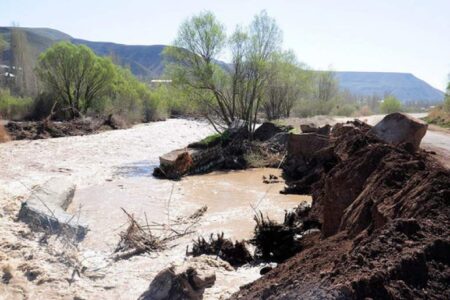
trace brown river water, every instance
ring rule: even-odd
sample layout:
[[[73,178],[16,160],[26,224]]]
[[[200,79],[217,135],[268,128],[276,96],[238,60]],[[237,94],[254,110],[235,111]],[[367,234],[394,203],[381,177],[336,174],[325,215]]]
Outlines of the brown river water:
[[[179,181],[160,180],[152,177],[152,169],[157,166],[159,156],[205,137],[214,131],[207,123],[191,120],[171,119],[164,122],[138,125],[130,129],[110,131],[92,135],[32,141],[15,141],[0,145],[0,268],[11,268],[14,277],[8,285],[0,285],[0,300],[4,294],[7,299],[73,299],[77,297],[81,299],[137,299],[148,286],[158,272],[171,265],[184,262],[186,258],[186,246],[192,245],[192,241],[199,236],[208,237],[210,233],[224,232],[225,237],[236,239],[250,239],[254,226],[253,215],[259,210],[273,219],[282,221],[285,211],[296,206],[302,201],[310,201],[309,197],[278,194],[283,188],[284,183],[264,184],[261,176],[280,175],[280,169],[255,169],[240,171],[220,172],[186,177]],[[54,177],[64,178],[77,185],[75,197],[68,211],[80,213],[80,219],[89,225],[90,230],[73,255],[85,270],[82,275],[73,277],[73,267],[62,258],[73,256],[60,242],[51,240],[47,246],[39,243],[39,233],[33,238],[26,225],[16,221],[21,202],[27,199],[33,186],[42,184]],[[147,221],[166,225],[183,216],[188,216],[205,204],[208,208],[207,212],[193,228],[193,233],[173,241],[166,250],[114,262],[110,257],[119,240],[119,233],[125,229],[127,219],[121,208],[132,214],[142,223],[147,215]],[[204,299],[225,299],[243,285],[259,278],[259,266],[248,265],[232,270],[225,268],[215,268],[217,279],[215,285],[205,291]],[[33,281],[26,279],[28,267],[38,271],[39,277]]]
[[[256,211],[260,211],[272,219],[282,221],[284,216],[284,211],[293,208],[303,201],[310,201],[310,196],[284,195],[278,193],[285,187],[283,182],[268,184],[263,183],[262,177],[272,175],[280,176],[280,169],[252,169],[240,171],[216,172],[209,174],[186,177],[179,181],[172,181],[155,179],[148,174],[136,177],[126,178],[121,178],[99,185],[78,189],[69,211],[75,213],[80,210],[80,219],[89,225],[90,231],[83,243],[85,247],[101,250],[107,250],[115,246],[119,232],[124,229],[127,219],[121,208],[123,208],[137,219],[151,223],[155,222],[165,224],[172,222],[178,217],[189,215],[199,208],[206,205],[208,210],[201,220],[197,229],[198,235],[207,236],[211,233],[224,232],[225,236],[234,239],[250,239],[255,224],[253,217]]]

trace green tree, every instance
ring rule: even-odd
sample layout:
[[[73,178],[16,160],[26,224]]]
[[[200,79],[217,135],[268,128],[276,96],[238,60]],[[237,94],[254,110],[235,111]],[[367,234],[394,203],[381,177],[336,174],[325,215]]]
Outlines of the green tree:
[[[446,93],[444,101],[444,110],[449,113],[450,113],[450,80],[447,86]]]
[[[380,105],[380,108],[383,113],[388,114],[401,111],[402,107],[401,103],[398,99],[393,96],[387,96],[382,102]]]
[[[55,98],[55,104],[58,102],[63,108],[69,111],[71,118],[78,117],[86,113],[96,99],[99,99],[108,94],[116,76],[116,70],[110,59],[96,56],[91,49],[83,45],[78,46],[67,42],[61,42],[54,45],[50,48],[40,55],[37,68],[37,73],[45,88]]]
[[[270,64],[270,77],[264,92],[264,99],[263,106],[267,119],[272,120],[290,116],[291,111],[294,105],[300,98],[305,96],[309,91],[312,79],[309,72],[298,62],[293,52],[289,51],[276,54]]]
[[[168,72],[175,84],[186,86],[195,95],[194,99],[200,100],[206,117],[211,121],[218,131],[231,125],[238,119],[244,120],[249,131],[254,131],[257,115],[263,100],[263,92],[270,76],[270,62],[279,49],[281,42],[281,32],[273,19],[264,11],[255,17],[248,29],[237,28],[228,40],[223,26],[211,12],[202,13],[189,19],[181,25],[173,47],[168,47],[165,52],[166,58],[169,63]],[[232,66],[220,66],[218,62],[220,55],[227,48],[232,56]]]

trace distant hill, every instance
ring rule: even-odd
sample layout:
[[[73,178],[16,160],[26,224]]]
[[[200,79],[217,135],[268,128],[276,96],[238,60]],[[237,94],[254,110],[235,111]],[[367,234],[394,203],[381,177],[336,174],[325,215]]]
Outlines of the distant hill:
[[[72,43],[85,45],[92,49],[96,54],[104,56],[114,56],[121,65],[129,67],[133,74],[142,78],[156,78],[162,75],[164,70],[162,52],[166,46],[162,45],[152,45],[148,46],[138,45],[127,45],[104,42],[94,42],[78,39],[71,39]]]
[[[143,79],[157,78],[161,76],[164,68],[163,63],[162,52],[165,46],[163,45],[151,45],[147,46],[141,45],[126,45],[107,42],[96,42],[73,38],[69,35],[54,29],[42,28],[20,28],[26,32],[27,37],[31,51],[36,59],[40,53],[44,51],[55,43],[62,41],[69,41],[75,44],[81,44],[90,47],[96,54],[104,56],[113,56],[122,66],[129,67],[133,74]],[[11,27],[0,27],[0,33],[8,43],[10,41],[11,33]],[[1,56],[4,63],[8,64],[11,56],[10,50],[6,50]]]
[[[368,96],[376,94],[382,96],[387,93],[393,95],[404,102],[408,103],[409,102],[424,101],[432,104],[443,101],[444,93],[441,91],[429,85],[429,84],[409,73],[372,72],[336,72],[336,76],[342,89],[346,89],[355,94],[366,95]]]
[[[166,46],[162,45],[126,45],[107,42],[97,42],[78,39],[57,30],[46,28],[22,28],[26,32],[30,47],[35,58],[43,51],[55,43],[64,40],[77,44],[86,45],[99,55],[107,56],[113,56],[116,61],[122,65],[129,68],[135,75],[142,79],[151,79],[160,77],[164,70],[162,52]],[[340,87],[349,91],[354,94],[365,95],[371,96],[375,94],[382,96],[387,93],[394,95],[405,103],[415,102],[419,101],[434,104],[443,100],[444,96],[443,92],[431,86],[427,83],[411,74],[407,73],[363,72],[336,72],[336,76],[339,81]],[[0,33],[8,42],[10,38],[11,27],[0,27]],[[2,61],[8,63],[10,54],[8,50],[1,54]],[[217,62],[225,67],[227,65],[222,62]]]

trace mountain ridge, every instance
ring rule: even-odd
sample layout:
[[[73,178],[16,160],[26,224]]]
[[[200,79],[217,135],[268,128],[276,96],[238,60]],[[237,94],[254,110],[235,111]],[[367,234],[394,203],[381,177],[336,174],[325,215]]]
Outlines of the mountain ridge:
[[[33,55],[37,58],[38,55],[53,44],[60,41],[69,41],[75,44],[88,46],[98,55],[106,56],[109,55],[114,57],[118,63],[124,66],[129,67],[132,73],[141,79],[148,80],[158,78],[164,73],[164,66],[162,52],[167,45],[128,45],[119,43],[92,41],[75,38],[65,33],[55,29],[42,27],[36,28],[23,27],[22,29],[26,32],[28,40],[31,46]],[[381,97],[386,94],[391,94],[399,98],[402,102],[409,103],[421,101],[431,105],[443,101],[444,97],[444,92],[432,86],[423,80],[410,73],[394,72],[375,72],[353,71],[335,71],[336,77],[338,79],[340,88],[349,91],[354,94],[365,96],[377,95]],[[10,38],[11,27],[0,27],[0,32],[8,42]],[[4,61],[8,61],[11,55],[7,50],[1,55]]]

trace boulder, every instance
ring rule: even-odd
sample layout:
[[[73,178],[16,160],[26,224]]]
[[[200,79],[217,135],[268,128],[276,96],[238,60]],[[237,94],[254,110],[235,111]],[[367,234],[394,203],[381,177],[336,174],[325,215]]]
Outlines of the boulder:
[[[88,230],[87,226],[79,223],[78,218],[66,212],[66,210],[72,201],[75,193],[76,186],[67,180],[60,178],[52,178],[44,184],[33,188],[31,196],[27,201],[23,202],[18,216],[20,220],[28,224],[33,229],[44,230],[54,234],[64,234],[81,241],[85,236]]]
[[[175,150],[161,156],[160,159],[160,169],[166,178],[175,179],[179,178],[187,173],[192,166],[193,162],[192,156],[196,153],[200,151],[200,150],[190,148],[181,149]]]
[[[255,130],[253,137],[257,140],[261,141],[265,141],[271,138],[277,134],[286,130],[270,122],[265,122]]]
[[[163,270],[158,273],[151,283],[149,287],[138,299],[141,300],[164,300],[168,299],[179,300],[199,300],[203,299],[203,294],[206,288],[212,287],[216,281],[216,277],[214,267],[206,261],[202,263],[203,257],[200,257],[193,260],[187,261],[177,266],[172,266]]]
[[[304,133],[300,134],[290,134],[288,141],[288,157],[294,157],[311,158],[321,151],[330,146],[330,140],[328,136],[318,134],[314,133]]]
[[[327,124],[321,127],[317,127],[315,124],[311,123],[309,124],[301,124],[300,127],[302,133],[316,133],[324,135],[326,135],[330,134],[331,125]]]
[[[106,120],[105,121],[105,125],[109,126],[113,129],[125,129],[129,128],[129,127],[125,119],[122,117],[118,115],[114,114],[110,114]]]
[[[423,121],[403,113],[393,113],[386,116],[368,132],[374,135],[381,140],[387,143],[397,145],[405,143],[410,144],[415,151],[418,150],[422,139],[425,135],[428,127],[428,124]]]

